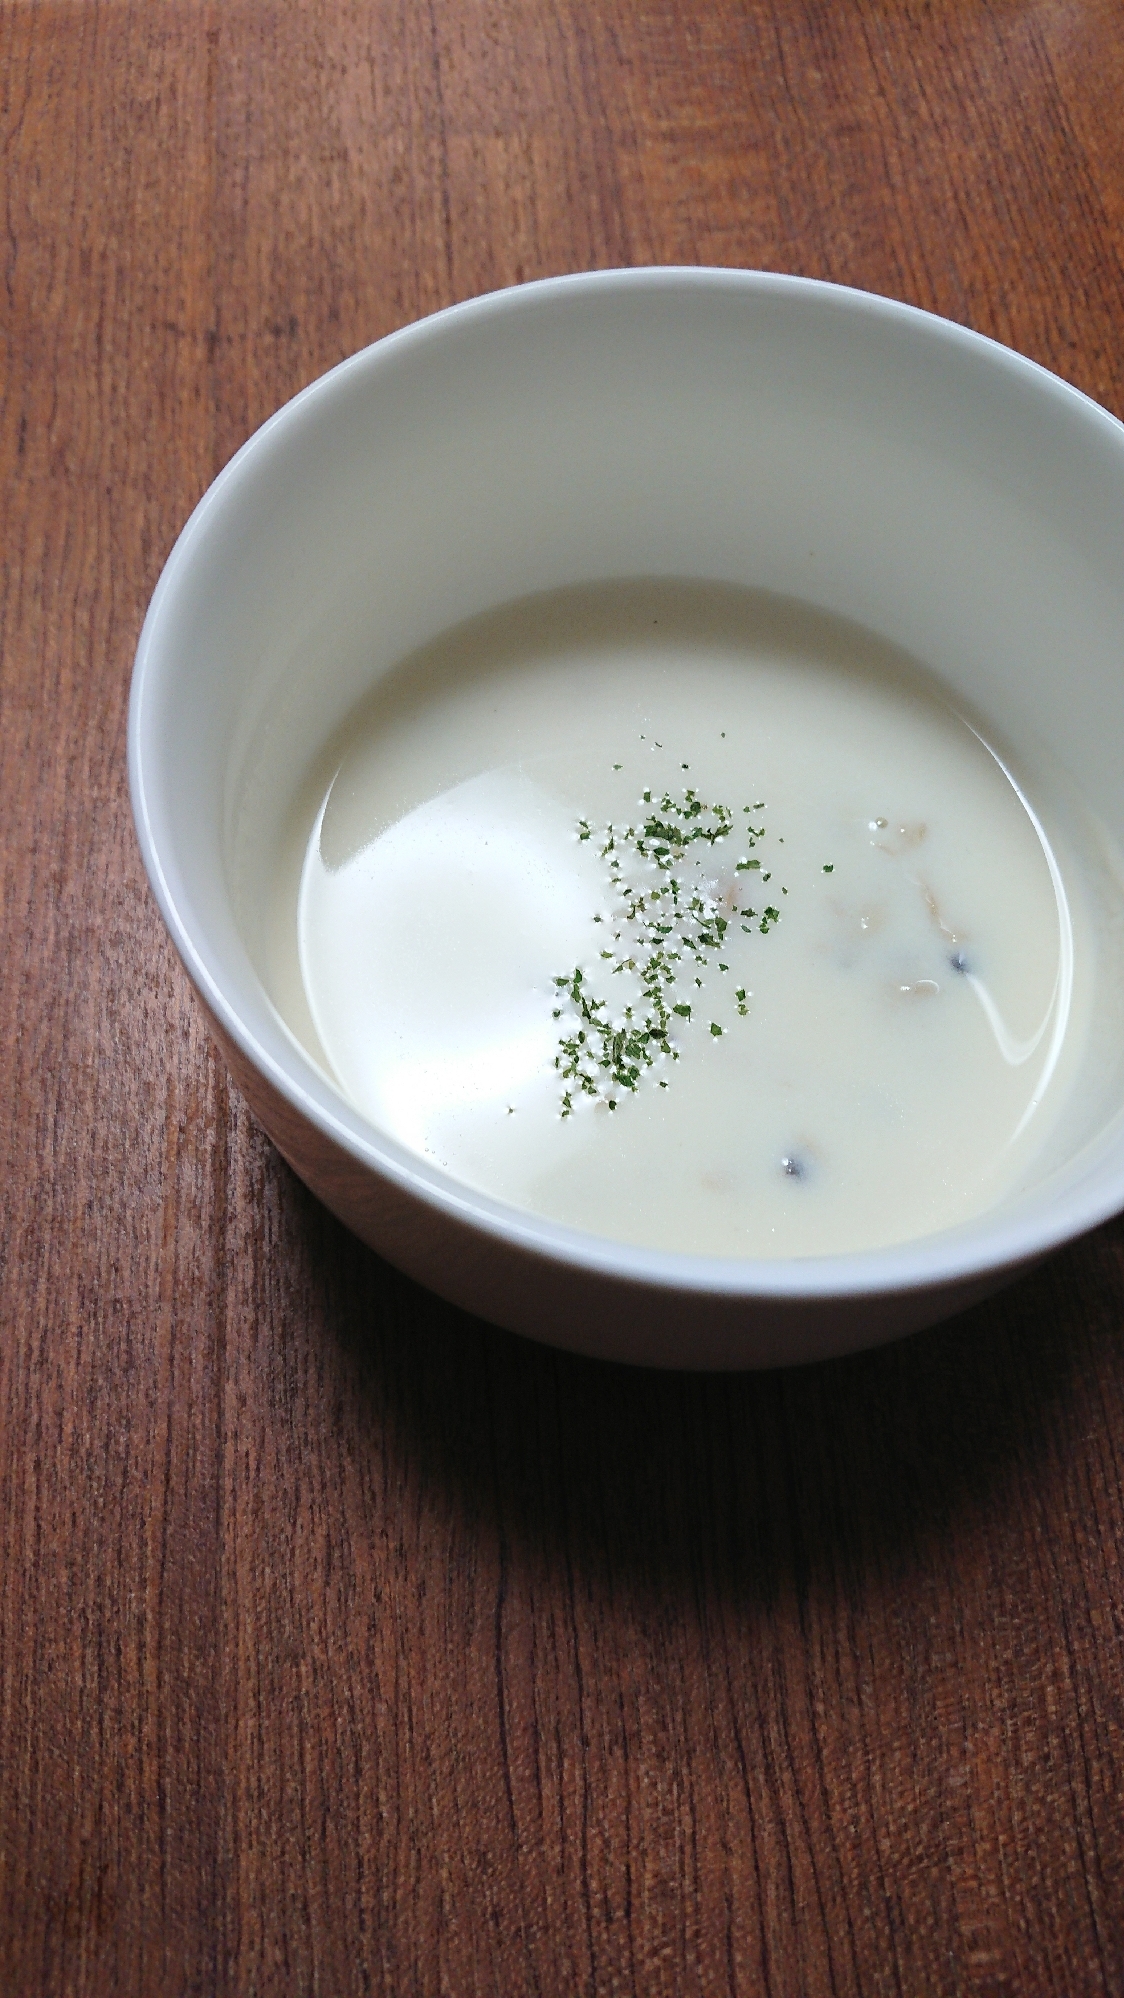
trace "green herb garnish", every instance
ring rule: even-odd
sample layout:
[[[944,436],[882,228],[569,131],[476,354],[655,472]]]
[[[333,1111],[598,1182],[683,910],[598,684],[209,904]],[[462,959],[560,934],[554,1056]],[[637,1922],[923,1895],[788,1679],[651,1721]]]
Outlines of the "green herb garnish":
[[[714,954],[729,946],[730,914],[749,918],[739,926],[749,936],[753,922],[764,936],[780,918],[780,910],[769,904],[758,922],[756,912],[712,891],[718,848],[732,836],[736,816],[728,806],[704,801],[693,786],[676,795],[666,791],[655,801],[650,787],[642,793],[643,816],[639,825],[595,827],[580,818],[576,834],[582,843],[595,838],[607,868],[614,950],[600,949],[598,962],[609,965],[609,976],[635,980],[640,992],[614,1016],[605,998],[594,994],[580,965],[553,980],[560,1002],[552,1017],[564,1020],[554,1064],[562,1084],[561,1115],[570,1116],[583,1095],[615,1110],[624,1091],[634,1095],[643,1076],[663,1060],[678,1061],[681,1051],[672,1038],[678,1022],[692,1022],[692,1002],[676,997],[675,989],[684,960],[706,971]],[[745,853],[730,872],[760,870],[760,862]],[[744,828],[750,850],[766,835],[764,826]],[[736,990],[738,1016],[748,1016],[746,988]],[[717,1039],[729,1030],[711,1019],[708,1033]],[[760,801],[743,808],[742,816],[765,809]],[[693,975],[694,989],[703,991],[703,977]],[[719,971],[728,972],[729,964],[718,958]],[[630,879],[623,879],[622,856]]]

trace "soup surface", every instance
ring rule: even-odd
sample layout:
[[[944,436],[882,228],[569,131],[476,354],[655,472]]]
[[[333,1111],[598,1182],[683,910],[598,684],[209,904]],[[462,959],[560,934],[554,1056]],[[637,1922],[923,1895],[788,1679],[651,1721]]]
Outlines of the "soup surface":
[[[474,1187],[579,1228],[658,1247],[733,1255],[810,1255],[878,1245],[942,1228],[992,1204],[1019,1183],[1064,1103],[1087,1009],[1079,913],[1040,816],[1004,760],[904,658],[869,634],[799,606],[726,588],[635,583],[575,589],[512,606],[450,633],[382,680],[331,746],[297,802],[276,890],[274,986],[289,1023],[370,1122]]]

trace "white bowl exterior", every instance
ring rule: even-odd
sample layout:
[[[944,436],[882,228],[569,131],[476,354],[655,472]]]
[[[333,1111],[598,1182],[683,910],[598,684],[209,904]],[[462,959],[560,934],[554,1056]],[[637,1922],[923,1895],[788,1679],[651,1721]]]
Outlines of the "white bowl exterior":
[[[130,770],[141,848],[170,931],[266,1126],[316,1190],[379,1249],[457,1301],[530,1333],[623,1357],[689,1365],[763,1364],[861,1345],[933,1319],[1124,1204],[1124,1118],[1119,1117],[1048,1187],[959,1230],[876,1252],[778,1263],[662,1255],[565,1230],[468,1190],[372,1129],[327,1083],[274,1011],[255,969],[255,940],[230,882],[236,815],[250,793],[263,866],[304,767],[377,674],[448,626],[511,598],[571,582],[640,574],[719,579],[799,597],[867,625],[915,654],[1018,744],[1048,744],[1117,839],[1124,833],[1124,425],[1035,365],[962,329],[892,302],[798,278],[694,269],[603,273],[536,284],[475,301],[390,337],[316,382],[253,437],[201,502],[171,556],[141,633],[130,718]],[[586,1324],[567,1340],[543,1300],[565,1272],[577,1284]]]

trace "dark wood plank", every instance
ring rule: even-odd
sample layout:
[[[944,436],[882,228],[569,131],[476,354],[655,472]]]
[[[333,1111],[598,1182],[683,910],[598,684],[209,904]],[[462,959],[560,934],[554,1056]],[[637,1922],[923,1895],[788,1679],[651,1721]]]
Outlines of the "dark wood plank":
[[[787,1376],[729,1381],[626,1374],[532,1348],[453,1313],[381,1265],[315,1206],[256,1129],[213,1054],[145,891],[128,816],[123,757],[129,667],[143,608],[178,526],[224,459],[279,402],[356,346],[455,298],[555,271],[640,261],[711,261],[793,269],[895,293],[1013,342],[1124,414],[1124,23],[1116,0],[842,4],[432,0],[432,5],[8,0],[0,9],[0,833],[5,918],[0,1003],[0,1985],[13,1992],[894,1993],[1124,1991],[1123,1224],[1112,1224],[964,1320],[893,1350]]]

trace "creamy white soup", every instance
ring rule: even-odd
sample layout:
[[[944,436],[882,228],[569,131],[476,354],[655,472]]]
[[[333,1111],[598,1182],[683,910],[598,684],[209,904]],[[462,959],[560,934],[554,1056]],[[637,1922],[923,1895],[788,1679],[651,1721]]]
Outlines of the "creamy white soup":
[[[334,742],[296,805],[273,911],[275,983],[282,1011],[348,1100],[377,1127],[478,1190],[586,1230],[668,1249],[751,1256],[811,1255],[879,1245],[952,1225],[1002,1198],[1028,1170],[1063,1105],[1089,1009],[1079,905],[1035,802],[1006,758],[903,657],[870,635],[805,608],[731,589],[634,583],[566,591],[507,608],[446,635],[381,682]]]

